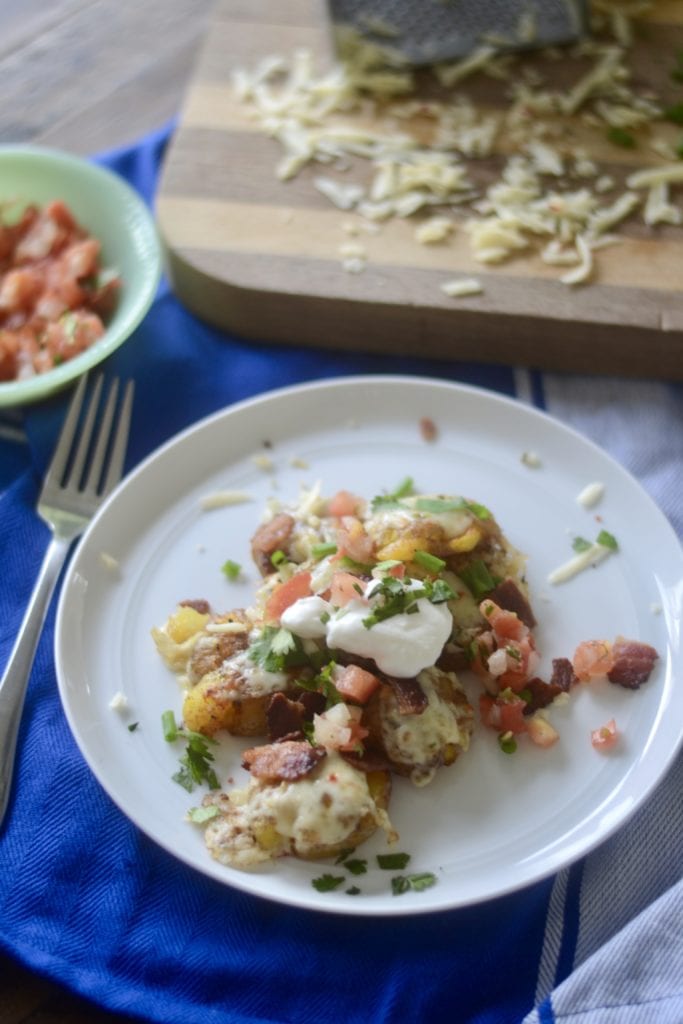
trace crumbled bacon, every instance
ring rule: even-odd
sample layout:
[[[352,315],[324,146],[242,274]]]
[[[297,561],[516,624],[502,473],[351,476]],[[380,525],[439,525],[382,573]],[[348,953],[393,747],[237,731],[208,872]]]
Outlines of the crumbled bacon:
[[[578,678],[575,673],[571,660],[567,658],[555,658],[552,662],[553,669],[550,682],[550,685],[558,686],[562,692],[568,692],[570,688],[578,682]]]
[[[654,648],[647,644],[618,637],[614,643],[612,649],[613,666],[607,674],[608,681],[629,689],[637,689],[640,685],[648,680],[658,657],[658,653]]]
[[[313,746],[306,741],[287,740],[277,743],[248,749],[243,752],[242,766],[257,778],[267,782],[286,781],[294,781],[309,774],[326,755],[325,748]]]
[[[270,520],[259,527],[253,536],[251,542],[251,550],[253,559],[262,574],[266,575],[273,571],[271,560],[272,555],[277,551],[286,549],[288,543],[295,525],[295,519],[287,513],[279,513]]]
[[[437,438],[437,429],[433,420],[429,417],[422,417],[419,422],[420,435],[424,441],[431,442]]]
[[[422,714],[427,706],[427,698],[420,684],[416,678],[397,678],[386,676],[385,678],[391,687],[397,700],[398,710],[400,715],[417,714]]]
[[[187,599],[179,602],[180,606],[185,607],[189,607],[201,614],[210,614],[210,605],[208,601],[204,599]]]
[[[530,629],[534,628],[537,623],[529,602],[518,586],[513,580],[508,578],[497,585],[486,597],[503,609],[515,613],[522,622]]]
[[[285,739],[303,739],[303,723],[305,719],[305,708],[301,702],[289,699],[284,693],[278,692],[273,695],[269,703],[266,714],[268,729],[268,735],[271,743]]]

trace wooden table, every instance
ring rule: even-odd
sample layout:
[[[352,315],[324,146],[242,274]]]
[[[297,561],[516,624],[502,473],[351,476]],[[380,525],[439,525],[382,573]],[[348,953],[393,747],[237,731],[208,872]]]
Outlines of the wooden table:
[[[212,0],[46,0],[2,0],[2,32],[0,38],[0,144],[33,143],[52,146],[78,154],[88,154],[125,144],[164,124],[177,113],[212,4]],[[0,956],[0,1024],[96,1024],[101,1021],[129,1020],[109,1014]]]

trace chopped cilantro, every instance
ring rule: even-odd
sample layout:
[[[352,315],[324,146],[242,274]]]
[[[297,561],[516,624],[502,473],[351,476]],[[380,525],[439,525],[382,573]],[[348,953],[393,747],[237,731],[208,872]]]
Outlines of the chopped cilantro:
[[[220,813],[220,809],[215,803],[210,805],[191,808],[188,812],[187,816],[190,821],[196,824],[203,824],[215,817]]]
[[[442,578],[435,581],[425,580],[419,588],[413,589],[406,587],[402,581],[394,577],[387,576],[383,578],[373,592],[373,597],[379,594],[380,602],[374,605],[372,613],[362,620],[365,628],[370,629],[379,622],[400,614],[415,614],[418,610],[418,600],[425,598],[435,605],[451,599],[455,596],[449,585]]]
[[[531,690],[527,688],[523,688],[517,695],[518,697],[526,703],[530,703],[533,699],[533,695]]]
[[[133,732],[136,731],[139,726],[139,721],[138,723],[137,721],[132,723],[127,726],[129,732]]]
[[[384,870],[399,870],[406,867],[410,860],[410,854],[402,852],[398,853],[386,854],[378,854],[376,859],[379,867]]]
[[[406,892],[411,891],[421,892],[435,884],[437,880],[435,875],[431,872],[425,872],[404,876],[395,876],[391,881],[393,895],[400,895]]]
[[[357,858],[344,861],[343,865],[351,874],[356,875],[366,874],[367,870],[367,860]]]
[[[328,543],[321,543],[312,546],[311,551],[314,558],[321,559],[336,553],[338,549],[335,543],[330,542]]]
[[[572,547],[575,552],[580,553],[585,551],[591,548],[591,543],[587,540],[580,536],[576,536],[572,542]]]
[[[312,880],[312,885],[317,891],[322,892],[333,891],[346,881],[344,876],[334,876],[328,873]]]
[[[618,544],[615,537],[605,529],[601,530],[596,539],[596,543],[602,546],[614,551],[618,550]]]
[[[241,571],[241,565],[238,563],[229,559],[222,565],[221,570],[228,580],[234,581],[238,578]]]
[[[457,572],[460,578],[470,591],[475,599],[479,600],[492,590],[500,580],[492,576],[484,562],[480,558],[470,563]]]
[[[437,557],[426,551],[419,550],[415,552],[414,561],[430,572],[434,573],[438,573],[444,569],[446,565],[445,561]]]
[[[633,134],[618,126],[612,126],[607,133],[607,138],[610,142],[623,148],[635,148],[637,144]]]
[[[317,675],[310,679],[299,677],[296,684],[303,689],[321,693],[326,697],[326,710],[338,703],[343,699],[337,690],[333,680],[333,673],[337,663],[330,661],[327,665],[323,666]],[[307,738],[310,738],[307,733]]]
[[[349,895],[357,895],[361,893],[361,889],[354,885],[345,890],[345,893]]]
[[[281,672],[290,667],[296,667],[310,664],[310,659],[304,649],[301,639],[283,627],[271,626],[265,626],[258,637],[248,648],[248,658],[269,672]]]
[[[184,739],[187,743],[186,751],[180,759],[181,769],[172,776],[173,780],[177,782],[190,793],[196,785],[206,782],[212,790],[220,787],[215,772],[211,766],[214,757],[209,748],[209,744],[216,742],[194,731],[178,728],[172,711],[165,711],[162,716],[162,724],[165,740],[170,743],[178,739]]]
[[[342,850],[334,861],[335,865],[340,864],[344,861],[349,857],[355,852],[355,848],[347,848]]]
[[[414,480],[410,477],[406,477],[390,494],[376,496],[372,501],[371,506],[373,512],[377,511],[382,508],[389,508],[397,506],[402,498],[413,494],[414,490]]]

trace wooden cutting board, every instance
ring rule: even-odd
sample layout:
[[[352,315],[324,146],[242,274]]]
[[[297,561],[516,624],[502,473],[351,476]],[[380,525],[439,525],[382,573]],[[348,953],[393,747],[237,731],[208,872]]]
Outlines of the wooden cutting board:
[[[668,225],[649,228],[637,217],[620,229],[625,241],[600,251],[595,282],[572,288],[558,282],[558,268],[546,266],[532,250],[502,264],[485,266],[472,259],[467,231],[459,226],[446,244],[424,246],[415,241],[414,230],[422,215],[384,222],[379,233],[359,236],[368,256],[363,273],[345,272],[340,254],[352,215],[334,207],[312,184],[314,176],[328,171],[320,165],[308,166],[287,183],[277,180],[274,169],[282,154],[279,143],[264,134],[232,88],[233,69],[251,67],[268,54],[290,55],[299,47],[311,48],[323,67],[330,54],[330,32],[322,0],[219,0],[166,158],[157,203],[158,224],[167,250],[170,279],[179,299],[202,319],[249,339],[331,348],[456,359],[473,359],[584,372],[683,378],[683,227]],[[683,85],[669,78],[677,51],[683,51],[683,0],[660,0],[635,48],[634,77],[638,85],[667,82],[667,102],[683,102]],[[579,145],[590,141],[608,172],[620,180],[636,167],[658,161],[655,154],[614,146],[577,118],[567,129]],[[478,277],[484,293],[456,299],[444,295],[439,285],[461,275]],[[350,168],[344,180],[368,180],[368,168]],[[494,81],[480,83],[483,103]],[[683,185],[672,193],[678,203],[683,203]]]

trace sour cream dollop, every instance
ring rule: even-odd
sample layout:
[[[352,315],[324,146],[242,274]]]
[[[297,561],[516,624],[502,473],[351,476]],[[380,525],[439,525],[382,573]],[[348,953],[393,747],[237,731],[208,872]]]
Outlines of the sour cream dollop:
[[[424,598],[419,598],[416,604],[417,610],[412,614],[400,613],[375,623],[369,628],[363,623],[380,599],[376,593],[380,582],[374,579],[367,587],[363,598],[354,599],[342,608],[338,609],[318,596],[301,598],[286,609],[281,618],[282,625],[303,638],[324,638],[329,647],[374,660],[380,670],[389,675],[401,678],[412,678],[425,668],[434,665],[451,633],[452,627],[452,616],[446,602],[435,604]],[[410,590],[421,589],[422,583],[418,580],[405,580],[405,587]]]

